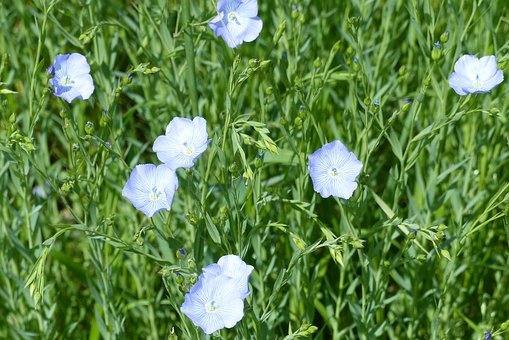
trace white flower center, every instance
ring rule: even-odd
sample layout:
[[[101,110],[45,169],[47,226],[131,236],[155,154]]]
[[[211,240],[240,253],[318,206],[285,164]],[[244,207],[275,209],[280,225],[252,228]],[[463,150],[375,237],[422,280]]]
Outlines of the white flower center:
[[[154,186],[149,194],[149,199],[152,201],[158,201],[163,193],[162,191],[158,190],[158,188]]]
[[[237,19],[238,13],[236,11],[232,11],[228,13],[227,16],[229,22],[234,22],[238,24],[239,24],[238,17]]]
[[[74,84],[74,80],[73,82],[69,77],[70,76],[66,76],[62,79],[61,84],[61,85],[65,86],[69,86]]]
[[[215,313],[218,308],[219,308],[219,304],[214,301],[210,301],[205,304],[205,308],[208,314],[209,313]]]
[[[332,167],[328,169],[328,174],[331,178],[335,178],[339,176],[340,176],[340,174],[339,170],[336,166],[332,166]]]
[[[183,145],[183,151],[186,155],[190,156],[194,153],[195,149],[192,145],[190,145],[186,142],[184,142]]]
[[[476,74],[476,79],[473,84],[475,88],[480,89],[483,87],[483,83],[480,79],[480,78],[479,74]]]

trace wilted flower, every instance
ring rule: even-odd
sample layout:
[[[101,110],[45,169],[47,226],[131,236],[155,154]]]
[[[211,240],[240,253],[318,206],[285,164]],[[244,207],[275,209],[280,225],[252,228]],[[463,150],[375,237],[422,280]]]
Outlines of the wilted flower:
[[[497,70],[497,62],[495,56],[486,56],[479,59],[472,55],[464,55],[455,63],[454,70],[449,79],[449,83],[456,93],[460,95],[466,95],[470,93],[487,93],[493,88],[501,83],[504,79],[502,70]]]
[[[55,77],[49,80],[54,88],[54,94],[70,103],[76,98],[85,100],[90,97],[94,90],[94,85],[93,80],[90,74],[90,67],[84,56],[78,53],[69,54],[57,55],[53,65],[48,69],[48,73]]]
[[[319,193],[324,198],[331,196],[347,199],[351,197],[354,190],[358,187],[355,181],[361,170],[363,165],[356,157],[353,152],[351,152],[339,141],[334,141],[326,144],[309,156],[309,163],[308,167],[315,191]]]
[[[149,217],[153,216],[157,212],[163,209],[170,210],[174,194],[178,187],[178,180],[175,172],[169,168],[163,165],[157,166],[153,164],[142,164],[136,166],[133,170],[128,181],[122,191],[122,195],[131,201],[135,208],[143,212]]]
[[[213,29],[216,36],[221,36],[225,41],[229,47],[233,48],[238,46],[244,42],[250,42],[256,39],[261,32],[263,24],[261,20],[258,16],[258,11],[257,0],[219,0],[217,5],[218,15],[209,22],[209,26]]]
[[[196,160],[206,149],[209,142],[206,127],[206,120],[201,117],[196,117],[191,121],[190,119],[175,117],[169,124],[166,129],[166,135],[160,136],[154,141],[153,149],[156,153],[158,158],[167,166],[174,170],[180,167],[189,168],[193,166]]]

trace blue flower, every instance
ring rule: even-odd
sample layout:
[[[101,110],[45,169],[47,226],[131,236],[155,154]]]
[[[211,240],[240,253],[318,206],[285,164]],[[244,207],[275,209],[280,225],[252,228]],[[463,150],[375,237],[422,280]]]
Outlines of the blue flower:
[[[210,334],[223,328],[232,328],[239,321],[243,318],[243,312],[244,304],[239,291],[234,281],[223,275],[213,276],[208,276],[200,275],[198,281],[185,296],[185,300],[181,307],[181,311],[191,319],[194,324],[202,329],[206,334]]]
[[[253,266],[246,264],[238,255],[225,255],[218,260],[217,264],[212,264],[204,268],[203,269],[203,276],[217,276],[222,275],[234,282],[242,298],[245,299],[250,293],[248,286],[249,277],[254,268]]]
[[[319,193],[324,198],[331,196],[347,199],[351,197],[354,190],[358,187],[355,181],[361,170],[363,165],[356,157],[353,152],[351,152],[339,141],[334,141],[326,144],[309,156],[309,163],[308,167],[315,191]]]
[[[466,95],[470,93],[486,93],[499,84],[504,80],[503,71],[501,70],[497,70],[497,62],[495,56],[486,56],[479,59],[472,55],[464,55],[455,63],[454,70],[449,79],[449,83],[456,93],[460,95]]]
[[[244,42],[250,42],[255,40],[261,32],[263,25],[261,19],[257,16],[258,12],[257,0],[219,0],[217,5],[218,15],[209,22],[209,26],[213,29],[216,36],[221,36],[225,41],[229,47],[233,48],[238,46]]]
[[[170,210],[174,194],[178,187],[178,180],[175,172],[169,168],[163,165],[157,166],[153,164],[142,164],[136,166],[133,170],[128,181],[122,191],[122,195],[128,199],[136,208],[144,213],[149,217],[153,216],[157,212],[163,209]]]
[[[193,166],[195,161],[206,149],[209,142],[206,127],[206,120],[201,117],[196,117],[191,121],[190,119],[175,117],[169,124],[166,129],[166,135],[160,136],[154,141],[153,150],[156,152],[157,156],[165,165],[174,170],[180,167],[189,168]]]
[[[55,95],[64,99],[70,104],[75,98],[86,100],[90,97],[94,90],[94,85],[93,80],[90,74],[90,67],[84,56],[78,53],[74,53],[70,54],[57,55],[53,65],[48,69],[48,73],[55,77],[50,79],[50,83],[54,88],[54,95]]]
[[[250,293],[248,289],[248,283],[249,277],[254,268],[246,264],[238,255],[225,255],[219,259],[219,261],[203,268],[203,272],[198,281],[185,296],[185,300],[181,307],[182,312],[188,316],[193,322],[197,326],[201,327],[205,333],[210,334],[225,327],[230,328],[243,318],[243,301]]]

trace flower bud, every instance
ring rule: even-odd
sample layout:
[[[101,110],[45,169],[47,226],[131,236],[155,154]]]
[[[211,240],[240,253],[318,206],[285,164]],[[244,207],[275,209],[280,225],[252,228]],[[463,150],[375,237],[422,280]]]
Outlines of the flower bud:
[[[85,125],[85,132],[90,135],[91,134],[94,132],[94,125],[91,121],[87,121]]]
[[[265,90],[265,94],[267,95],[271,95],[273,92],[273,88],[271,87],[267,87]]]
[[[318,56],[314,61],[313,66],[314,68],[318,68],[321,67],[322,64],[320,59]]]
[[[448,42],[449,38],[449,31],[445,31],[440,37],[440,41],[442,44],[446,44],[444,43]]]
[[[259,64],[259,67],[262,69],[267,67],[272,62],[269,60],[263,60],[265,61],[261,61]]]
[[[403,105],[401,109],[401,111],[406,112],[410,109],[412,102],[413,101],[406,99],[408,100],[405,100]]]
[[[431,55],[432,59],[432,60],[436,61],[440,59],[442,55],[442,48],[440,42],[435,42],[435,43],[433,47]]]
[[[277,28],[273,38],[273,44],[276,45],[279,41],[286,28],[286,20],[284,20],[279,24],[278,28]]]

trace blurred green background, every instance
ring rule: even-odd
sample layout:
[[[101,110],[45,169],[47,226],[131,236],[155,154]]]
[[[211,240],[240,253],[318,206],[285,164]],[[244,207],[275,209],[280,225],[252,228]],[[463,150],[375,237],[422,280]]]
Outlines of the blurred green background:
[[[503,83],[488,94],[459,97],[446,82],[458,58],[463,54],[494,55],[505,72],[508,59],[509,16],[506,1],[333,0],[288,2],[279,0],[259,2],[259,15],[265,25],[258,39],[232,50],[206,25],[217,13],[215,1],[79,1],[13,0],[0,3],[0,339],[206,338],[178,309],[200,269],[226,254],[237,254],[256,268],[250,280],[252,294],[245,302],[245,317],[234,329],[220,331],[221,338],[291,339],[302,337],[321,339],[480,339],[487,331],[502,340],[509,325],[509,134],[507,85]],[[170,212],[161,212],[150,221],[120,194],[135,164],[159,163],[151,146],[172,118],[201,116],[207,119],[211,145],[191,170],[178,170],[180,184]],[[313,191],[307,168],[307,156],[326,143],[339,138],[364,164],[357,189],[351,200],[323,199]],[[90,100],[68,103],[52,95],[47,71],[56,55],[77,52],[87,56],[96,89]],[[182,247],[188,254],[183,259],[174,255]],[[89,120],[95,129],[84,130]]]

